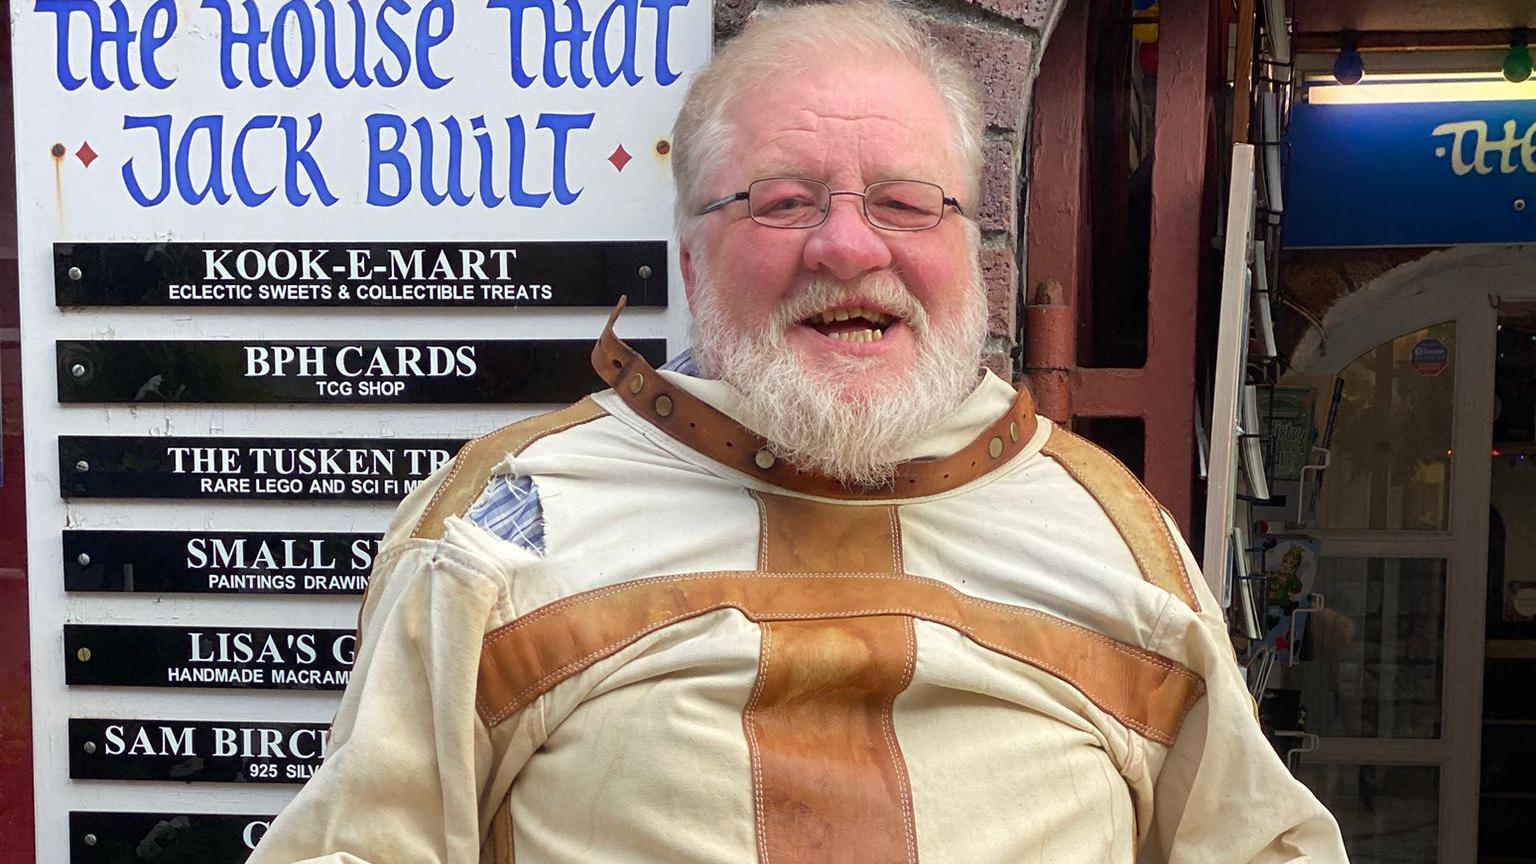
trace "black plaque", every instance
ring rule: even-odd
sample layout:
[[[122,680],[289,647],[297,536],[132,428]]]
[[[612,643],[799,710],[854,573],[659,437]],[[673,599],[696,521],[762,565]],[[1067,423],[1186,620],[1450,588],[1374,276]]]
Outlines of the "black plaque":
[[[58,306],[203,306],[238,307],[321,306],[330,307],[439,307],[612,306],[625,294],[633,306],[667,305],[667,245],[665,241],[581,241],[501,243],[54,243],[56,302]]]
[[[66,684],[71,685],[98,685],[287,690],[341,690],[346,686],[355,658],[355,636],[352,630],[321,628],[289,628],[64,624]]]
[[[101,531],[65,530],[62,539],[65,588],[69,591],[322,595],[359,595],[365,590],[381,535],[364,533],[217,531]]]
[[[274,815],[188,814],[70,811],[71,848],[70,864],[237,864],[246,860],[267,830]]]
[[[391,439],[115,436],[59,436],[61,494],[65,497],[275,500],[397,501],[457,452],[464,439]]]
[[[276,783],[303,784],[323,760],[328,724],[316,723],[70,718],[70,779]]]
[[[525,340],[313,341],[309,342],[158,340],[61,340],[56,343],[58,398],[62,403],[373,403],[432,404],[569,403],[607,386],[591,369],[592,340]],[[630,345],[655,366],[666,361],[664,339],[637,339]]]

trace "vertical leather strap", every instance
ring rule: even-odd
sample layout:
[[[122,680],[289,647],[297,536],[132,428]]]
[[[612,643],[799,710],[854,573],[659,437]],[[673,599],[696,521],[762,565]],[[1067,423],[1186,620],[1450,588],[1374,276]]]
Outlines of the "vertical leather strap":
[[[1090,442],[1058,426],[1053,428],[1041,452],[1057,461],[1097,502],[1125,541],[1145,580],[1176,596],[1197,613],[1201,609],[1180,550],[1164,519],[1162,508],[1136,477],[1115,458]]]
[[[775,571],[818,572],[901,572],[901,541],[898,509],[894,506],[854,506],[756,492],[752,495],[759,503],[761,522],[758,569]]]
[[[850,862],[885,864],[916,861],[916,842],[908,777],[892,720],[893,702],[910,683],[915,661],[915,637],[910,616],[864,616],[851,618],[762,622],[758,678],[742,719],[751,757],[759,862],[778,864]],[[857,506],[758,493],[761,520],[759,569],[783,572],[901,572],[900,516],[895,506]]]
[[[511,797],[509,793],[493,816],[489,838],[492,848],[492,864],[514,864],[514,849],[510,809]]]
[[[891,720],[892,702],[910,683],[916,657],[912,619],[904,616],[872,616],[856,618],[764,623],[758,679],[743,716],[751,756],[758,854],[761,864],[902,864],[918,860],[908,776]]]

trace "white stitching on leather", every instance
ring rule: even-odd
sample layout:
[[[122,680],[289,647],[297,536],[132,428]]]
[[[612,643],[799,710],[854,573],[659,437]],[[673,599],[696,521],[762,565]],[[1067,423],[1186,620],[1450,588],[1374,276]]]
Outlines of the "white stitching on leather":
[[[894,730],[893,708],[897,697],[910,686],[915,669],[915,632],[912,618],[904,618],[903,629],[905,648],[904,682],[901,689],[891,693],[885,703],[881,716],[882,731],[898,774],[900,800],[902,809],[904,838],[909,864],[916,864],[918,858],[915,836],[915,820],[911,798],[909,773]]]
[[[769,859],[766,832],[765,807],[760,747],[753,725],[753,721],[757,704],[763,690],[771,651],[771,628],[766,622],[760,625],[761,640],[758,672],[754,687],[743,714],[743,725],[748,742],[751,767],[757,845],[760,864],[767,864]]]

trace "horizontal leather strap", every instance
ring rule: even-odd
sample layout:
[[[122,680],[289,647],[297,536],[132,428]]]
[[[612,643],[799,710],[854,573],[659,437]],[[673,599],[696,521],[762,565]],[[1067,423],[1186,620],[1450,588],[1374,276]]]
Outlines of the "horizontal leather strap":
[[[968,596],[941,582],[911,575],[726,571],[650,578],[628,582],[563,598],[511,621],[485,636],[478,673],[477,706],[483,720],[492,727],[566,679],[654,631],[712,611],[734,608],[755,622],[902,614],[952,627],[983,647],[1043,670],[1073,686],[1099,708],[1149,738],[1167,744],[1173,740],[1187,711],[1206,692],[1203,680],[1190,669],[1153,653],[1036,610]]]

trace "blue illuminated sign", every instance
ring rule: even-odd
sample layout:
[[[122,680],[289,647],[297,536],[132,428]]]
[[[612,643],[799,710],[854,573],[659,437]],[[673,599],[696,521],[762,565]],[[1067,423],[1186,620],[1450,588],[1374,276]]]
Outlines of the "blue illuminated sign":
[[[1297,101],[1286,140],[1289,160],[1283,241],[1287,247],[1398,246],[1536,242],[1536,100],[1521,101],[1344,105],[1314,105]]]

